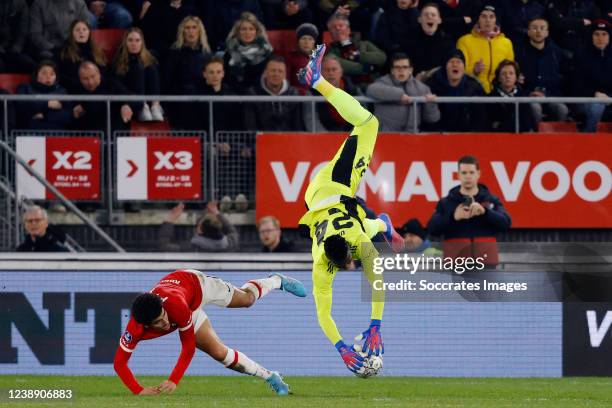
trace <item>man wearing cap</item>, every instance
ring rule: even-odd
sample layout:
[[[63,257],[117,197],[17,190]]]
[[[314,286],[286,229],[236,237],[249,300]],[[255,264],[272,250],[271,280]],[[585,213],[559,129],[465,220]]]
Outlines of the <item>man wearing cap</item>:
[[[471,32],[458,39],[457,48],[461,50],[465,57],[466,72],[471,75],[474,75],[481,83],[486,93],[490,92],[492,88],[492,82],[495,77],[495,72],[500,62],[504,60],[514,61],[514,54],[512,42],[502,33],[497,23],[496,9],[491,5],[487,5],[482,8],[478,18],[477,22]]]
[[[483,88],[477,79],[465,74],[465,58],[462,51],[454,49],[448,56],[444,65],[427,80],[426,84],[430,87],[431,93],[437,96],[485,96]],[[485,106],[481,104],[449,103],[439,104],[441,117],[434,128],[426,130],[435,130],[447,132],[453,132],[484,131],[486,126],[486,113]]]
[[[404,240],[404,246],[407,252],[422,253],[428,256],[441,256],[442,252],[432,246],[431,242],[428,238],[427,232],[418,219],[412,218],[407,221],[401,228],[397,230]]]
[[[597,128],[597,123],[602,120],[612,119],[612,76],[612,52],[610,46],[610,25],[604,20],[596,20],[593,24],[590,44],[586,46],[576,58],[577,64],[577,74],[575,83],[577,95],[581,96],[601,98],[603,103],[585,104],[579,108],[585,115],[585,121],[581,130],[585,132],[595,132]]]
[[[297,76],[298,71],[309,62],[311,53],[315,48],[319,33],[318,29],[314,24],[308,23],[304,23],[296,28],[296,37],[297,41],[295,49],[291,51],[287,57],[287,74],[290,84],[298,90],[302,95],[306,94],[309,89],[308,87],[299,83]]]

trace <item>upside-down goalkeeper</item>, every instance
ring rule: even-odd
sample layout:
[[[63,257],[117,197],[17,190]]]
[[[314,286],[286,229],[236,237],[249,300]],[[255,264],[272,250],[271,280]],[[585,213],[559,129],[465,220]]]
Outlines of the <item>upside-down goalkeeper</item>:
[[[376,219],[366,219],[364,211],[355,199],[355,193],[372,157],[378,132],[378,121],[374,115],[360,105],[358,101],[342,90],[334,87],[321,76],[321,61],[325,52],[325,45],[319,45],[314,51],[307,66],[299,72],[298,77],[301,83],[312,87],[325,97],[345,120],[355,127],[330,162],[320,171],[309,185],[305,195],[305,200],[308,211],[298,223],[309,226],[312,240],[313,272],[313,290],[319,323],[326,336],[335,345],[348,369],[356,373],[363,364],[363,358],[353,347],[344,342],[331,315],[332,301],[332,284],[338,270],[347,268],[353,260],[361,260],[364,272],[370,282],[374,281],[373,263],[378,253],[370,241],[380,231],[397,252],[403,245],[403,239],[394,230],[389,216],[383,213]],[[381,355],[384,351],[380,328],[384,306],[384,292],[372,290],[371,326],[363,333],[364,351],[371,355]]]

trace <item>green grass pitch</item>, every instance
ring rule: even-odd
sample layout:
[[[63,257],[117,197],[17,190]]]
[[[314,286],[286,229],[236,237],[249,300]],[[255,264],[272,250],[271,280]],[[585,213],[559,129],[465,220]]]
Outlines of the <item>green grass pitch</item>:
[[[231,376],[225,377],[202,377],[186,376],[173,395],[141,397],[131,395],[115,377],[82,377],[2,375],[0,379],[0,407],[27,407],[60,406],[93,408],[104,407],[224,407],[254,408],[263,407],[305,407],[314,408],[367,407],[371,408],[388,407],[453,407],[514,407],[612,407],[612,378],[547,378],[527,379],[382,377],[365,380],[352,377],[286,377],[286,381],[291,385],[293,394],[286,397],[276,397],[263,381],[250,377]],[[8,400],[8,389],[72,389],[75,396],[71,401],[47,400]],[[156,385],[162,381],[163,377],[143,377],[139,379],[143,385]]]

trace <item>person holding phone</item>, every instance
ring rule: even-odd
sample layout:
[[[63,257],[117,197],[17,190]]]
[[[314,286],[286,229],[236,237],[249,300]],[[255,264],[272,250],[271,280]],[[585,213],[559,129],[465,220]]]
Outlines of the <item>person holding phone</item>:
[[[480,166],[478,160],[472,156],[462,156],[458,162],[458,168],[460,185],[451,189],[446,197],[442,198],[438,203],[434,213],[428,223],[427,229],[431,235],[443,237],[443,249],[445,257],[477,257],[481,256],[485,258],[485,264],[494,265],[498,263],[498,258],[496,234],[508,230],[511,225],[511,219],[499,198],[492,194],[484,184],[478,183],[480,176]]]

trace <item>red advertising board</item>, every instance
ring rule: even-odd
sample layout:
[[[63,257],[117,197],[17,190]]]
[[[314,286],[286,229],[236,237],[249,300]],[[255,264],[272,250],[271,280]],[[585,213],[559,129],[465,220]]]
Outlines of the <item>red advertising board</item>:
[[[481,182],[502,200],[511,216],[514,228],[612,228],[612,172],[612,139],[611,135],[569,134],[472,134],[453,135],[431,134],[422,135],[380,134],[371,163],[358,192],[376,212],[389,212],[398,224],[414,216],[426,224],[438,200],[457,184],[457,159],[468,154],[478,157],[481,165]],[[257,217],[272,214],[278,217],[283,227],[294,227],[305,210],[303,198],[309,181],[326,162],[331,159],[347,134],[261,134],[257,136],[256,207]]]
[[[199,137],[118,137],[117,142],[117,196],[119,200],[196,200],[202,198],[202,177],[201,144]]]
[[[26,137],[17,137],[17,149],[19,154],[67,198],[73,200],[90,200],[97,201],[101,199],[100,188],[100,139],[96,137]],[[20,191],[29,198],[36,199],[55,199],[54,195],[35,179],[19,166],[18,171],[18,183]]]

